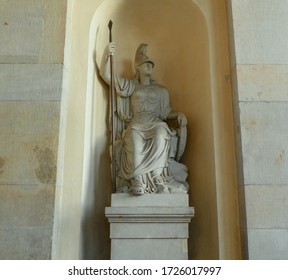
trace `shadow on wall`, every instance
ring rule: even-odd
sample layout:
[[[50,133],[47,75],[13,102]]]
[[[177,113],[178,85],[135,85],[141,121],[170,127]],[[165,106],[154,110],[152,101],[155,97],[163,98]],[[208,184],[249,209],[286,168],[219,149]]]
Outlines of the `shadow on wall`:
[[[157,82],[166,86],[170,93],[170,102],[175,110],[184,112],[188,120],[188,142],[183,161],[189,168],[190,204],[196,208],[196,216],[190,229],[189,252],[189,259],[218,259],[218,247],[216,199],[214,164],[210,69],[208,32],[205,20],[200,10],[192,0],[177,1],[173,0],[136,0],[120,1],[106,0],[100,6],[95,13],[91,26],[90,34],[87,90],[86,97],[86,124],[83,193],[82,238],[82,259],[109,259],[110,253],[109,224],[104,214],[104,206],[110,206],[111,187],[109,149],[108,106],[108,89],[103,83],[98,75],[94,57],[96,48],[96,65],[100,64],[101,56],[108,41],[108,23],[111,18],[113,22],[113,38],[117,46],[115,57],[116,72],[127,77],[133,77],[133,68],[135,51],[140,43],[149,43],[148,54],[155,62],[155,72],[154,77]]]

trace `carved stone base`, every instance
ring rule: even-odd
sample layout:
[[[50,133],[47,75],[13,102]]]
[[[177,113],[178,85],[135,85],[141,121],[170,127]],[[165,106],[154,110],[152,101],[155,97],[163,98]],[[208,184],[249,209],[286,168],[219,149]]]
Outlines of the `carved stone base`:
[[[147,260],[151,259],[160,260],[168,259],[173,260],[188,259],[188,225],[191,219],[194,215],[194,207],[189,207],[187,194],[153,194],[136,197],[129,194],[112,194],[112,198],[111,207],[106,207],[105,212],[110,224],[111,252],[111,260],[118,260],[124,259],[131,260]]]

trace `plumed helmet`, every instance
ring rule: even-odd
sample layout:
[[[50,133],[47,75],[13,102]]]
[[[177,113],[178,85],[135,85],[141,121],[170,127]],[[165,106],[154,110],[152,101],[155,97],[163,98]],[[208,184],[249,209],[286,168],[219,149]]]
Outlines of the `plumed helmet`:
[[[146,62],[150,62],[153,66],[154,68],[154,63],[147,55],[147,50],[148,44],[146,44],[142,43],[142,45],[141,43],[137,49],[135,56],[135,68],[136,68],[142,64]]]

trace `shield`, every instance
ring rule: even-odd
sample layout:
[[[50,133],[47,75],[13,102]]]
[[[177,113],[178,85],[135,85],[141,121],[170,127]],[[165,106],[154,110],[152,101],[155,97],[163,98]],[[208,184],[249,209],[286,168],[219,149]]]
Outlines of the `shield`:
[[[177,128],[178,137],[179,137],[178,143],[177,152],[175,159],[178,161],[180,160],[184,152],[186,146],[187,134],[187,128],[186,126],[182,126]]]

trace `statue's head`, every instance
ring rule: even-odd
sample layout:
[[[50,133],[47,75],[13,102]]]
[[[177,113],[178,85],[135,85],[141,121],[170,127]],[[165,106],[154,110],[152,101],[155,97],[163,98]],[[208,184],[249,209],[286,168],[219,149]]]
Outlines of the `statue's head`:
[[[147,55],[147,50],[148,44],[142,44],[144,43],[140,44],[138,48],[137,49],[135,56],[135,69],[136,69],[142,64],[147,62],[152,64],[154,68],[154,63]]]

